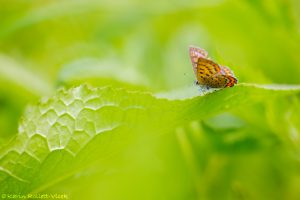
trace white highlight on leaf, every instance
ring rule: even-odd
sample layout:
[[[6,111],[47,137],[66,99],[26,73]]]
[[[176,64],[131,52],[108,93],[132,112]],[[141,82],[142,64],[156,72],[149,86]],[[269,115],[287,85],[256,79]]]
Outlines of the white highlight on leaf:
[[[14,178],[22,182],[29,183],[29,181],[21,178],[18,176],[14,174],[10,171],[0,166],[0,171],[2,171]]]

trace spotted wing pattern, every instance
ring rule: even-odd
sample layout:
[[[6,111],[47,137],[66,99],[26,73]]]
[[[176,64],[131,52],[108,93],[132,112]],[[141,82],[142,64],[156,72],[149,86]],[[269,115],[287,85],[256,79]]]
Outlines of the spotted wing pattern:
[[[222,88],[235,86],[233,85],[237,83],[237,80],[234,75],[233,73],[228,67],[219,65],[208,58],[206,57],[208,56],[207,52],[203,49],[196,47],[190,47],[190,56],[193,67],[193,69],[197,79],[197,84],[204,85],[208,87],[215,88]]]
[[[224,77],[225,78],[228,80],[226,86],[227,87],[231,87],[238,82],[237,81],[237,80],[233,72],[226,66],[220,66],[221,70],[221,73]]]

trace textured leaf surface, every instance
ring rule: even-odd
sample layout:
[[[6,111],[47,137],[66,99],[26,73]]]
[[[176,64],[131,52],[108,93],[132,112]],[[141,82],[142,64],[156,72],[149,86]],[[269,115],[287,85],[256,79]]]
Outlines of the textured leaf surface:
[[[0,155],[0,193],[23,193],[35,191],[42,191],[77,173],[94,164],[101,165],[107,158],[118,154],[128,147],[131,141],[142,136],[154,135],[158,138],[165,133],[173,133],[177,128],[194,121],[203,121],[223,112],[244,109],[261,102],[267,102],[271,99],[284,99],[299,95],[300,90],[298,86],[290,87],[245,85],[241,84],[233,88],[216,91],[199,97],[196,92],[193,97],[182,99],[174,99],[159,98],[144,92],[132,92],[121,89],[114,89],[109,87],[101,88],[90,88],[85,85],[73,88],[67,91],[62,90],[54,97],[42,100],[39,104],[28,108],[21,122],[17,137],[3,148]],[[240,126],[236,120],[232,119],[234,125]],[[172,94],[164,94],[165,97],[172,96]]]

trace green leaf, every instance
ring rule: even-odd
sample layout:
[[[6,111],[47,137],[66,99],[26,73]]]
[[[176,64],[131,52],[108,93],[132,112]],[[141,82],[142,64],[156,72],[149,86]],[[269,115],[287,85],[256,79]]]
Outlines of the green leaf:
[[[54,92],[50,85],[47,81],[43,80],[38,73],[33,73],[31,69],[26,68],[21,64],[9,56],[0,54],[0,145],[13,136],[17,133],[18,120],[22,113],[27,103],[31,101],[39,98],[44,95],[48,95]]]
[[[131,145],[135,147],[136,155],[142,148],[133,144],[146,145],[152,141],[147,139],[158,140],[167,133],[180,132],[179,144],[183,146],[183,156],[191,153],[185,149],[189,142],[183,138],[192,136],[183,136],[185,130],[176,128],[184,126],[195,120],[205,122],[220,113],[245,109],[257,104],[267,102],[271,99],[284,99],[292,96],[297,97],[300,91],[300,86],[291,87],[267,86],[241,84],[232,88],[215,91],[201,96],[199,92],[191,95],[183,94],[187,98],[174,99],[174,95],[168,94],[154,96],[149,93],[129,91],[107,87],[101,88],[91,88],[85,85],[66,90],[61,90],[52,98],[44,99],[37,105],[28,108],[21,122],[17,137],[1,150],[0,156],[0,193],[26,193],[43,191],[56,185],[80,172],[84,172],[88,168],[95,165],[109,168],[113,162],[117,162]],[[220,142],[211,145],[224,148],[231,148],[230,144],[221,142],[225,138],[213,139]],[[245,137],[246,132],[241,135],[227,138],[228,141],[235,141]],[[196,137],[194,146],[204,148],[202,140]],[[214,132],[210,127],[205,125],[206,132]],[[237,129],[244,126],[241,121],[239,126],[233,126]],[[230,118],[234,123],[238,119]],[[196,155],[187,155],[188,159]],[[195,156],[197,161],[203,158]]]

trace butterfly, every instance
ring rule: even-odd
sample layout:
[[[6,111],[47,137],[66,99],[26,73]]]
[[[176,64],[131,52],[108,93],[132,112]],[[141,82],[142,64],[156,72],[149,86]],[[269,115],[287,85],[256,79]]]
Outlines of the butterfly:
[[[231,70],[226,66],[222,66],[216,63],[209,58],[208,57],[208,53],[203,49],[196,47],[191,46],[189,49],[190,58],[193,66],[193,69],[197,79],[196,84],[205,86],[208,88],[223,88],[230,87],[234,86],[237,82],[237,79]]]

